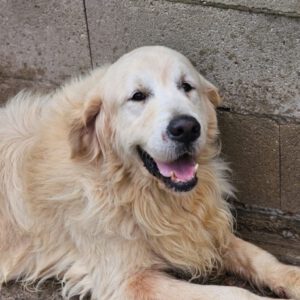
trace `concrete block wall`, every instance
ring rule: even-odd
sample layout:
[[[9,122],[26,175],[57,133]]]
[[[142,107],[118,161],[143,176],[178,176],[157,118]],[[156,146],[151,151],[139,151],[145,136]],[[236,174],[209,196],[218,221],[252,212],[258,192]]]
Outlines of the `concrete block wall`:
[[[241,225],[241,234],[250,239],[254,232],[245,232],[252,216],[260,216],[269,224],[274,216],[284,225],[286,216],[295,221],[288,226],[289,235],[282,229],[279,236],[267,238],[276,240],[278,245],[294,243],[295,249],[293,257],[300,261],[300,198],[300,6],[299,0],[212,0],[208,1],[196,0],[61,0],[0,0],[0,102],[4,103],[11,96],[23,88],[33,88],[52,89],[71,76],[115,59],[131,49],[144,45],[160,44],[174,48],[186,55],[203,75],[219,87],[224,100],[219,116],[224,157],[232,163],[233,181],[237,188],[237,199],[235,203]],[[255,232],[265,231],[269,233],[268,225],[261,225]],[[278,254],[285,252],[278,249]]]
[[[202,74],[219,87],[224,100],[223,109],[220,113],[220,121],[225,157],[232,162],[234,183],[237,187],[238,200],[242,203],[274,208],[293,213],[300,212],[300,97],[300,2],[296,0],[291,1],[269,0],[260,1],[228,0],[203,1],[199,0],[154,1],[146,0],[88,0],[38,1],[0,0],[0,101],[5,102],[7,98],[23,88],[41,88],[48,89],[57,85],[69,77],[106,62],[113,61],[124,53],[136,47],[152,44],[162,44],[178,50],[188,56]]]

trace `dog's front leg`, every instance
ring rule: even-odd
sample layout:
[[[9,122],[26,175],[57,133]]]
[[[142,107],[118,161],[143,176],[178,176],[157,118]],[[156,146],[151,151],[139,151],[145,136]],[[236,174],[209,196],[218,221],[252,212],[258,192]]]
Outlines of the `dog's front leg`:
[[[126,285],[126,297],[123,299],[130,300],[263,300],[272,299],[255,295],[246,290],[235,287],[194,284],[172,278],[167,275],[166,274],[154,271],[144,271],[132,277]]]
[[[229,248],[224,258],[225,266],[229,271],[240,274],[248,279],[258,285],[264,285],[269,287],[277,294],[281,296],[286,296],[295,299],[300,300],[300,268],[298,267],[286,265],[281,263],[273,256],[267,252],[255,246],[232,235]]]

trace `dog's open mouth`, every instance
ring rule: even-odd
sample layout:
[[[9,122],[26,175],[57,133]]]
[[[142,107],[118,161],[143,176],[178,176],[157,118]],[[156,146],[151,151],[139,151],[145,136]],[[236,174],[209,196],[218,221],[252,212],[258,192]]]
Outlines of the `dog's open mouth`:
[[[185,154],[179,157],[175,160],[170,162],[162,162],[156,161],[145,151],[141,147],[137,147],[138,152],[140,157],[143,162],[145,168],[154,176],[161,180],[167,187],[179,192],[185,192],[189,191],[194,188],[197,183],[197,177],[196,175],[198,166],[192,156],[188,154]]]

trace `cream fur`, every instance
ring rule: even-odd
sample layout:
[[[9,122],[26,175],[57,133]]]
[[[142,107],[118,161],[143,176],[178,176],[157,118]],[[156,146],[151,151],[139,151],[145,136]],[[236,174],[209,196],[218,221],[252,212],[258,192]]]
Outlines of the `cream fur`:
[[[81,298],[91,292],[91,299],[160,299],[259,299],[259,297],[237,288],[199,286],[169,278],[162,270],[169,268],[179,268],[196,276],[209,274],[213,269],[227,268],[235,272],[239,272],[260,284],[266,284],[276,291],[283,291],[290,296],[300,300],[300,269],[285,266],[263,251],[232,236],[232,219],[225,198],[232,195],[232,188],[226,178],[227,167],[218,157],[219,151],[216,141],[218,131],[214,106],[219,104],[220,99],[214,86],[197,73],[186,58],[174,51],[163,47],[144,47],[127,54],[115,63],[98,69],[86,76],[72,81],[50,95],[36,95],[22,92],[8,102],[0,111],[0,284],[10,280],[21,279],[26,282],[56,277],[64,282],[62,293],[66,299],[78,294]],[[163,152],[159,133],[171,116],[181,112],[189,113],[198,119],[202,127],[202,133],[198,148],[198,184],[191,192],[179,193],[171,191],[146,171],[134,150],[134,146],[139,143],[163,159],[164,155],[173,156],[170,144]],[[140,85],[147,82],[157,92],[147,104],[131,103],[127,100],[136,85]],[[195,83],[196,89],[188,100],[174,83],[175,78],[183,74]],[[264,271],[268,268],[283,269],[287,276],[276,276]],[[269,264],[261,271],[261,262]],[[283,285],[281,278],[286,277]]]

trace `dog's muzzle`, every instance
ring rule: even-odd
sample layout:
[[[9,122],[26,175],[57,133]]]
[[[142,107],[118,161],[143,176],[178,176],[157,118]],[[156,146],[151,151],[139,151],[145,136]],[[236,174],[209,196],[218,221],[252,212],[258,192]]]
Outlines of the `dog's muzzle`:
[[[149,172],[151,174],[163,182],[167,187],[177,191],[186,192],[194,188],[197,183],[197,171],[198,165],[195,161],[193,147],[195,141],[200,137],[201,129],[199,122],[194,117],[186,115],[180,115],[171,120],[167,128],[167,134],[169,138],[175,145],[176,158],[171,161],[163,161],[157,160],[139,146],[137,149],[140,157],[144,164],[144,166]]]

